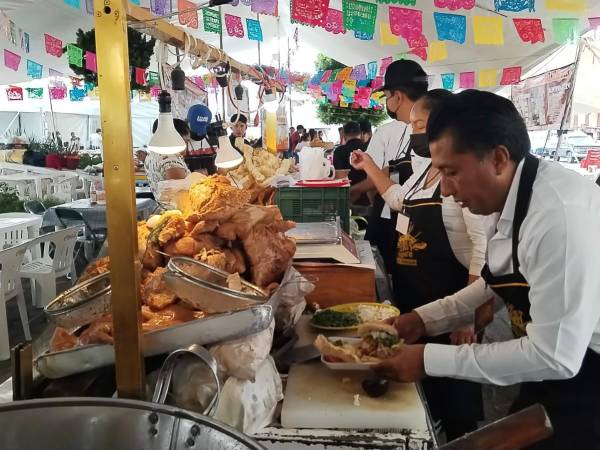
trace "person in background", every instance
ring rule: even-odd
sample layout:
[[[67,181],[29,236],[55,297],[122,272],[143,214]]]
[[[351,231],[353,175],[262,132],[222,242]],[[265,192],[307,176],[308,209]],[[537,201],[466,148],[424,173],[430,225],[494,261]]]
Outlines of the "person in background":
[[[160,199],[158,184],[159,182],[167,180],[184,179],[190,174],[189,170],[182,155],[181,154],[171,155],[164,155],[150,151],[145,158],[144,165],[150,187],[155,199]],[[191,136],[189,127],[185,121],[180,119],[173,119],[174,126],[177,131],[188,144]],[[158,120],[155,120],[152,131],[155,133],[158,125]]]
[[[318,131],[314,129],[310,129],[309,131],[310,145],[312,147],[323,147],[323,142],[319,137]]]
[[[359,123],[352,121],[347,123],[343,127],[343,131],[346,138],[346,143],[335,148],[333,155],[333,164],[336,171],[336,178],[344,178],[349,175],[352,167],[350,163],[350,157],[355,150],[363,150],[367,148],[361,138],[361,131]]]
[[[339,127],[338,129],[339,137],[339,145],[341,145],[345,144],[346,140],[343,131],[343,127]]]
[[[140,148],[141,149],[137,149],[135,154],[136,156],[135,163],[135,167],[136,171],[142,170],[144,168],[144,164],[148,153],[146,149]]]
[[[365,143],[365,147],[368,148],[369,145],[373,134],[371,124],[367,119],[363,119],[358,122],[360,126],[361,132],[361,140]]]
[[[441,171],[431,165],[426,129],[429,116],[451,93],[441,88],[428,92],[415,103],[410,113],[410,123],[413,134],[410,135],[411,149],[427,163],[415,169],[413,175],[402,185],[394,183],[385,172],[376,165],[368,153],[356,152],[352,154],[352,165],[357,169],[365,171],[387,204],[398,213],[397,229],[400,233],[396,251],[394,279],[394,301],[401,311],[406,312],[457,292],[478,279],[485,261],[486,241],[483,219],[467,211],[451,197],[441,197]],[[452,440],[476,429],[478,421],[483,419],[483,409],[481,384],[447,378],[425,378],[422,384],[434,420],[441,420],[448,440]],[[477,341],[471,326],[453,333],[426,339],[422,342],[469,344]]]
[[[288,139],[288,150],[284,153],[284,158],[289,158],[293,156],[294,148],[293,144],[293,140],[292,138],[296,131],[294,127],[293,126],[289,128]]]
[[[232,132],[229,137],[232,146],[238,150],[238,152],[242,153],[239,148],[237,148],[235,144],[237,138],[243,138],[246,145],[251,145],[249,141],[245,139],[247,128],[247,119],[245,115],[241,114],[235,114],[230,118],[231,128]]]
[[[102,148],[102,140],[101,129],[97,128],[94,134],[93,132],[90,136],[90,148],[94,150]]]
[[[318,139],[322,141],[323,141],[324,135],[323,131],[321,130],[319,130],[317,136],[318,134]]]
[[[300,141],[300,140],[302,136],[306,131],[304,127],[304,126],[299,124],[296,128],[296,129],[292,134],[290,138],[290,149],[295,152],[296,147]]]
[[[302,148],[309,146],[310,146],[310,136],[308,133],[304,133],[301,137],[299,142],[296,147],[295,150],[296,153],[300,152]]]
[[[58,148],[62,150],[63,146],[63,143],[61,135],[59,131],[56,131],[56,135],[55,133],[56,139],[56,143],[58,147]]]

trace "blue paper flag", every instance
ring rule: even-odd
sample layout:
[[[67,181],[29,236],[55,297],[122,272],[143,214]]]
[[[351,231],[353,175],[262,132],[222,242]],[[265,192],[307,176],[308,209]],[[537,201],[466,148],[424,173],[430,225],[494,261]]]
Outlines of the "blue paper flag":
[[[357,31],[354,31],[355,38],[362,40],[372,40],[374,35],[370,34]]]
[[[496,12],[497,11],[519,12],[522,11],[527,10],[530,12],[535,12],[535,0],[494,0]]]
[[[87,94],[85,88],[74,88],[70,90],[69,91],[69,96],[71,101],[83,101]]]
[[[357,86],[360,87],[365,87],[369,85],[371,80],[367,79],[363,80],[359,80],[357,83]]]
[[[246,21],[247,26],[247,30],[248,40],[263,41],[263,37],[261,25],[259,21],[257,20],[247,18]]]
[[[452,73],[441,74],[443,88],[451,91],[454,89],[455,75]]]
[[[69,6],[75,8],[79,9],[80,7],[80,0],[64,0],[64,3]]]
[[[367,66],[368,70],[368,79],[372,80],[376,78],[378,73],[378,65],[377,61],[371,61],[373,62],[369,62]]]
[[[140,0],[128,0],[132,3],[136,5],[140,5]]]
[[[38,79],[42,78],[43,66],[40,64],[31,60],[27,60],[27,75],[32,78],[34,79]]]
[[[466,37],[466,16],[453,14],[442,13],[434,12],[434,17],[438,38],[439,41],[447,40],[454,41],[460,44],[464,44]]]

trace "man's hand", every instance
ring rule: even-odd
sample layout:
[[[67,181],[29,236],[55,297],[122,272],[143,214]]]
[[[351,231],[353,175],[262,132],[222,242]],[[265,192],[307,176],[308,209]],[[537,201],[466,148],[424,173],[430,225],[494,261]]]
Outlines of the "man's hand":
[[[474,327],[475,326],[471,325],[460,328],[456,330],[450,334],[450,338],[451,344],[456,345],[469,344],[473,344],[477,342],[477,338],[474,331]]]
[[[399,338],[404,339],[407,344],[412,344],[425,335],[426,332],[424,323],[418,314],[413,311],[393,318],[387,319],[386,322],[394,326],[398,332]]]
[[[420,344],[416,345],[403,345],[396,354],[392,357],[375,366],[373,369],[379,376],[401,382],[415,382],[425,377],[426,375],[424,364],[424,354],[425,344]]]
[[[360,150],[356,150],[351,154],[350,161],[350,165],[357,170],[366,170],[366,168],[372,166],[376,167],[374,162],[370,155]]]

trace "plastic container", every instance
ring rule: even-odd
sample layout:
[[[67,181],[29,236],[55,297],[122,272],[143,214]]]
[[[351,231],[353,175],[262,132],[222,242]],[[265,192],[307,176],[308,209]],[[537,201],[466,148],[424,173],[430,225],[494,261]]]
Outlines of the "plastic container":
[[[349,187],[329,187],[325,188],[307,187],[283,187],[276,190],[276,202],[283,216],[287,220],[292,220],[300,223],[309,222],[314,222],[335,221],[339,216],[342,228],[347,234],[350,229],[350,206]]]

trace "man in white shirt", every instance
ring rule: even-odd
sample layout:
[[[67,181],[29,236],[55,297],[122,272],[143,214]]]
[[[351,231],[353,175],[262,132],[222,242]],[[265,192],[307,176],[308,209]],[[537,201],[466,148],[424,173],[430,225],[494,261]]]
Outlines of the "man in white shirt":
[[[102,147],[102,142],[101,129],[97,128],[95,132],[90,135],[90,148],[93,149],[101,149]]]
[[[525,124],[513,104],[508,100],[491,93],[469,90],[451,97],[430,117],[427,129],[433,166],[442,171],[442,195],[453,197],[473,213],[489,216],[487,265],[482,272],[483,278],[455,294],[418,308],[397,318],[393,323],[409,344],[424,335],[436,335],[473,321],[475,310],[493,295],[498,303],[504,302],[509,312],[515,339],[500,343],[451,346],[431,344],[405,346],[397,355],[380,366],[379,370],[401,381],[414,381],[426,375],[457,378],[503,385],[522,383],[521,393],[512,408],[513,413],[534,403],[544,404],[554,428],[554,437],[533,447],[537,449],[600,449],[600,278],[598,270],[598,256],[600,252],[600,192],[597,186],[577,174],[555,163],[536,159],[529,154],[530,144]]]

